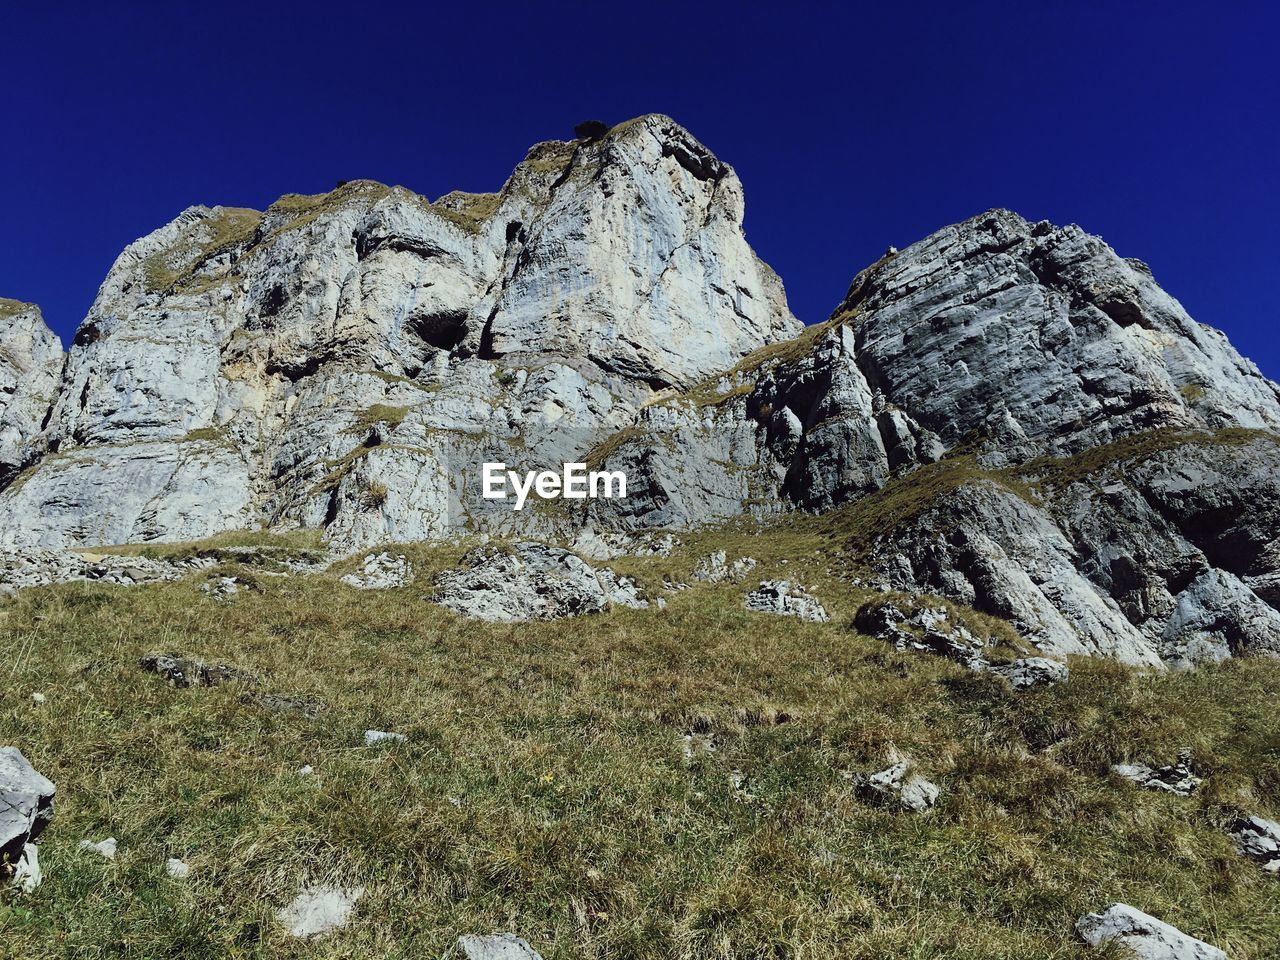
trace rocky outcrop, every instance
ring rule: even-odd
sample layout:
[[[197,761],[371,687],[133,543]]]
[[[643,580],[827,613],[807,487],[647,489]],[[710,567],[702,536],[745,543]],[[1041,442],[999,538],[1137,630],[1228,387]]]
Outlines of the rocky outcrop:
[[[364,558],[360,570],[342,577],[340,582],[357,589],[369,590],[378,589],[392,589],[410,584],[414,576],[413,567],[403,555],[382,552],[368,555]]]
[[[830,619],[828,613],[818,600],[807,593],[802,586],[785,581],[761,581],[757,588],[747,593],[744,599],[744,605],[748,610],[792,617],[813,622],[826,622]]]
[[[463,616],[493,622],[510,622],[553,619],[599,612],[613,605],[638,608],[647,606],[630,580],[615,575],[611,569],[595,569],[570,551],[531,542],[521,542],[513,545],[510,551],[494,548],[479,548],[465,556],[459,568],[439,575],[434,602]]]
[[[1050,655],[1101,654],[1140,664],[1181,668],[1242,654],[1280,652],[1280,612],[1275,584],[1280,581],[1280,517],[1276,517],[1280,446],[1271,434],[1242,431],[1194,432],[1169,431],[1143,435],[1066,459],[1039,460],[1012,470],[985,471],[960,461],[948,467],[953,478],[916,514],[874,538],[870,557],[897,589],[938,593],[1011,621],[1022,634]]]
[[[1193,773],[1190,750],[1185,749],[1180,751],[1177,760],[1174,764],[1153,768],[1144,764],[1120,764],[1112,767],[1112,771],[1119,776],[1133,782],[1141,787],[1187,797],[1201,785],[1202,779]]]
[[[868,603],[859,609],[854,619],[854,627],[860,631],[891,643],[899,650],[913,650],[941,655],[973,669],[984,669],[987,663],[985,652],[990,639],[976,636],[962,623],[954,622],[947,608],[939,605],[915,605],[900,599],[887,599]]]
[[[1015,690],[1024,690],[1050,686],[1067,680],[1069,676],[1069,668],[1063,662],[1043,657],[1018,658],[1007,663],[994,665],[989,669],[1006,678]]]
[[[1126,904],[1116,902],[1101,912],[1088,914],[1077,922],[1076,927],[1083,940],[1091,947],[1117,946],[1138,960],[1227,960],[1227,954],[1212,945],[1184,933],[1175,927]]]

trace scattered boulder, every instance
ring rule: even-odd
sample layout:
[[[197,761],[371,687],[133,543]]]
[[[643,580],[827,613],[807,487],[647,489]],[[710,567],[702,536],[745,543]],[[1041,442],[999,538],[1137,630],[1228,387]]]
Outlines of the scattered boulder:
[[[257,683],[257,679],[254,675],[225,664],[211,665],[200,660],[177,653],[149,654],[141,658],[138,665],[145,671],[157,674],[177,688],[202,687],[213,687],[225,682]]]
[[[911,762],[895,752],[891,756],[893,763],[887,768],[875,774],[856,774],[852,776],[855,788],[860,797],[872,803],[895,806],[907,811],[922,812],[934,806],[941,792],[939,787],[913,771]]]
[[[510,552],[484,547],[471,552],[464,557],[459,568],[439,575],[434,602],[464,616],[492,622],[512,622],[555,619],[599,612],[612,605],[640,608],[649,606],[639,595],[633,582],[606,569],[596,569],[569,550],[532,542],[521,542],[513,545]]]
[[[106,860],[111,861],[116,858],[118,846],[117,840],[113,837],[109,837],[101,841],[96,842],[85,839],[79,843],[78,848],[95,854]]]
[[[280,922],[286,926],[292,936],[307,939],[327,935],[345,926],[356,904],[365,892],[363,887],[348,888],[326,885],[304,887],[290,904],[280,909],[277,914]]]
[[[219,600],[229,600],[241,592],[244,585],[234,576],[220,576],[203,584],[200,591]]]
[[[343,576],[340,582],[357,589],[369,590],[380,589],[390,589],[405,586],[411,583],[414,577],[414,569],[405,556],[383,552],[366,556],[360,571]]]
[[[398,733],[372,730],[366,730],[364,734],[364,745],[367,747],[381,744],[404,743],[408,740],[407,736]]]
[[[165,871],[168,877],[175,880],[183,880],[188,878],[190,874],[190,866],[182,860],[177,858],[168,858],[165,864]]]
[[[944,656],[974,671],[991,671],[1005,677],[1017,691],[1051,685],[1065,680],[1069,674],[1067,664],[1045,657],[1028,657],[1001,664],[991,664],[987,652],[993,639],[975,635],[964,623],[953,622],[951,613],[945,605],[915,606],[903,598],[885,598],[870,602],[861,607],[855,617],[854,625],[857,630],[891,643],[899,650],[912,650]]]
[[[1063,662],[1043,657],[1031,657],[1018,659],[1005,664],[992,665],[991,670],[1009,680],[1015,690],[1022,690],[1053,685],[1066,680],[1069,675],[1069,668]]]
[[[1178,760],[1172,765],[1154,768],[1141,764],[1120,764],[1112,766],[1112,771],[1118,775],[1133,782],[1144,788],[1158,790],[1181,796],[1188,796],[1202,783],[1202,779],[1194,775],[1192,770],[1190,750],[1185,748],[1179,751]]]
[[[742,557],[728,564],[726,551],[721,550],[707,556],[700,562],[693,575],[698,580],[714,584],[723,582],[740,583],[757,565],[757,561],[751,557]]]
[[[459,938],[455,945],[454,955],[457,960],[542,960],[541,956],[524,940],[511,933],[485,935],[466,935]]]
[[[1228,832],[1233,838],[1241,855],[1257,862],[1266,873],[1280,874],[1280,822],[1254,816],[1238,817],[1228,827]]]
[[[39,868],[35,845],[38,838],[52,820],[54,812],[55,785],[33,767],[16,747],[0,747],[0,878],[15,879],[33,889],[39,881]]]
[[[797,617],[803,620],[815,622],[827,622],[829,618],[827,612],[817,600],[806,593],[803,588],[786,581],[762,581],[758,588],[748,593],[745,598],[746,609],[762,612]]]
[[[1227,960],[1227,956],[1223,951],[1141,911],[1127,904],[1114,903],[1101,912],[1088,914],[1077,921],[1076,929],[1087,944],[1094,948],[1115,944],[1128,950],[1136,960]]]

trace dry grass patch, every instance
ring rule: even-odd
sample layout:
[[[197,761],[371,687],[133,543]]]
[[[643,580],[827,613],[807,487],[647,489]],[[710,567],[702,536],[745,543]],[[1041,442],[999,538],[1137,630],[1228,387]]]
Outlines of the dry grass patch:
[[[758,537],[746,526],[691,538],[676,556],[615,563],[654,590],[665,575],[686,579],[700,556],[715,549],[758,558],[760,578],[786,576],[812,586],[834,615],[831,624],[805,624],[743,610],[740,585],[701,586],[669,594],[670,606],[542,624],[490,625],[463,621],[423,600],[434,574],[456,563],[466,548],[401,547],[420,574],[413,586],[367,594],[336,582],[354,559],[319,577],[256,577],[257,588],[224,602],[198,594],[198,580],[125,589],[83,584],[27,591],[3,610],[0,647],[11,652],[0,702],[0,742],[16,744],[59,784],[58,815],[42,846],[45,885],[0,907],[0,942],[12,957],[437,957],[460,932],[517,929],[550,960],[577,958],[913,957],[996,958],[1085,957],[1070,928],[1079,913],[1126,899],[1249,960],[1260,960],[1280,936],[1280,886],[1233,853],[1219,823],[1238,804],[1274,816],[1280,782],[1279,676],[1272,661],[1240,661],[1191,675],[1141,676],[1109,664],[1076,663],[1068,684],[1017,696],[993,677],[972,675],[939,658],[901,654],[848,628],[863,594],[842,581],[816,533],[801,530]],[[318,720],[241,704],[242,686],[180,691],[137,669],[138,656],[168,648],[245,669],[260,677],[259,691],[328,703]],[[939,808],[920,818],[865,806],[840,773],[880,764],[891,744],[911,754],[945,789]],[[368,886],[348,930],[306,946],[288,940],[272,915],[308,879]],[[1186,742],[1213,773],[1212,787],[1190,801],[1143,793],[1106,775],[1107,764],[1135,757],[1161,759]],[[114,864],[77,852],[79,839],[119,838]],[[371,750],[360,745],[365,728],[406,733],[408,744]],[[193,878],[177,884],[162,873],[169,855],[189,861]],[[682,737],[696,730],[715,746],[686,760]],[[222,571],[254,579],[254,568],[229,564]]]

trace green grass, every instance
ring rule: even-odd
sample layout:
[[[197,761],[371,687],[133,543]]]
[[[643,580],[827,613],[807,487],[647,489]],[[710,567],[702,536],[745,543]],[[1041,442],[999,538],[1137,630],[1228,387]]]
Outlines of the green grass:
[[[146,285],[151,292],[160,292],[178,288],[188,291],[206,288],[212,280],[198,276],[201,266],[218,254],[249,242],[254,237],[263,215],[255,210],[244,208],[218,208],[217,213],[203,220],[197,231],[203,238],[193,244],[186,238],[181,248],[162,251],[152,255],[143,265]]]
[[[1219,826],[1233,809],[1280,814],[1280,674],[1273,660],[1234,661],[1189,675],[1142,675],[1109,663],[1076,661],[1068,684],[1023,695],[936,657],[902,654],[849,629],[854,610],[870,596],[850,587],[821,531],[780,529],[760,538],[748,524],[691,536],[676,556],[616,563],[652,591],[665,575],[688,581],[698,558],[714,548],[759,559],[758,578],[786,576],[810,586],[832,613],[831,624],[800,624],[742,610],[741,587],[701,585],[669,595],[669,610],[621,611],[560,623],[507,626],[463,622],[422,599],[435,572],[456,562],[462,549],[405,548],[421,574],[415,586],[369,595],[336,583],[359,557],[316,577],[266,578],[239,564],[223,568],[258,585],[225,604],[198,593],[204,573],[183,582],[126,589],[80,584],[24,592],[0,612],[0,648],[8,652],[0,695],[0,742],[15,744],[59,785],[57,816],[41,845],[45,885],[0,907],[0,957],[436,958],[461,932],[516,929],[550,960],[573,958],[1085,958],[1071,927],[1081,913],[1124,899],[1219,945],[1239,960],[1262,960],[1280,940],[1280,884],[1235,854]],[[258,674],[263,692],[322,699],[330,708],[315,721],[241,705],[239,686],[177,691],[135,667],[139,655],[171,648]],[[945,792],[938,808],[920,818],[863,805],[840,772],[876,767],[893,744],[912,755]],[[305,879],[367,884],[368,892],[345,932],[310,945],[289,941],[272,916]],[[1185,743],[1210,777],[1205,791],[1188,800],[1139,791],[1107,774],[1111,762],[1168,759]],[[718,749],[686,764],[680,737],[691,728],[711,733]],[[385,750],[359,746],[366,727],[407,733],[410,743]],[[114,864],[75,850],[80,839],[119,838]],[[194,875],[182,884],[163,876],[165,857],[187,859]],[[749,799],[729,788],[733,770],[746,775]],[[265,534],[241,534],[223,543],[277,542]]]
[[[384,404],[374,404],[362,411],[357,417],[353,424],[343,430],[344,434],[365,434],[375,426],[384,425],[393,430],[401,424],[411,408],[407,406],[396,406]]]
[[[1229,428],[1214,430],[1194,430],[1167,428],[1133,434],[1069,457],[1040,457],[1005,474],[1023,478],[1037,487],[1047,490],[1086,481],[1122,464],[1137,464],[1157,455],[1188,446],[1242,446],[1260,441],[1280,444],[1280,436],[1266,431],[1243,428]]]
[[[13,299],[0,297],[0,320],[6,320],[34,307],[36,305]]]

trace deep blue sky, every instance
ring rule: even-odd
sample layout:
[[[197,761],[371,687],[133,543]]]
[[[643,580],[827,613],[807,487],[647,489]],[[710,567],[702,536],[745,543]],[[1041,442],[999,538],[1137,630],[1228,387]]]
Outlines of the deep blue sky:
[[[1221,328],[1272,377],[1280,379],[1280,344],[1275,343],[1280,250],[1280,73],[1277,69],[1280,16],[1262,4],[1074,2],[752,5],[708,2],[383,4],[375,2],[261,3],[2,4],[0,94],[6,137],[0,152],[0,295],[40,302],[50,323],[64,338],[76,327],[118,250],[195,202],[264,207],[282,193],[328,191],[338,179],[369,177],[435,196],[452,189],[496,190],[532,142],[570,136],[574,122],[593,116],[613,123],[651,110],[671,114],[738,170],[746,189],[748,239],[783,277],[796,314],[809,323],[826,317],[856,272],[892,244],[902,246],[991,206],[1008,206],[1033,219],[1075,222],[1104,237],[1123,255],[1143,258],[1197,319]]]

